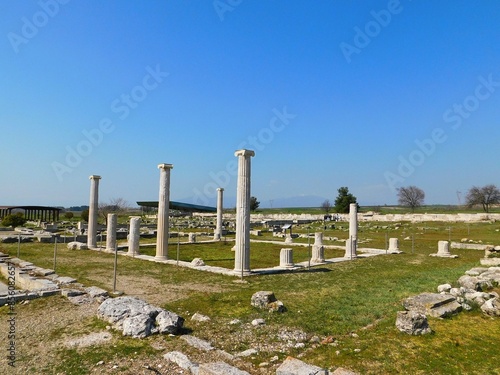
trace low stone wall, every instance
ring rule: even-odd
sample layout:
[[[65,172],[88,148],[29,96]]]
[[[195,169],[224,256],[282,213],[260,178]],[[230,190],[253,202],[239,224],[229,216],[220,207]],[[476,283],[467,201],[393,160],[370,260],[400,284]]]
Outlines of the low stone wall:
[[[471,243],[451,242],[451,248],[460,249],[482,250],[484,251],[487,247],[491,247],[491,245],[479,244]]]
[[[387,215],[359,213],[358,216],[358,221],[393,222],[398,222],[402,221],[413,222],[460,222],[469,223],[491,221],[500,221],[500,214],[465,213],[451,214],[385,214]],[[251,221],[255,223],[264,221],[273,222],[304,223],[314,221],[322,221],[324,217],[324,213],[315,215],[309,214],[272,214],[268,215],[262,214],[251,214]],[[229,220],[235,220],[235,214],[224,214],[224,219]],[[348,215],[340,215],[340,221],[348,221]]]

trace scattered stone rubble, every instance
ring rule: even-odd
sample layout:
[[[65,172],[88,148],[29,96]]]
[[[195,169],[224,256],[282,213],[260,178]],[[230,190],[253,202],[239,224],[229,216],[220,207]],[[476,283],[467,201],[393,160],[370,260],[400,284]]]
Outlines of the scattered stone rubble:
[[[459,287],[454,288],[449,284],[442,284],[437,287],[438,293],[424,293],[407,299],[403,301],[403,306],[406,311],[399,312],[396,321],[396,326],[401,331],[413,335],[427,334],[431,332],[427,322],[427,316],[443,318],[456,314],[464,310],[469,311],[476,307],[480,308],[483,313],[492,317],[500,317],[500,298],[498,293],[489,290],[500,285],[500,267],[476,267],[467,271],[458,280]]]
[[[94,286],[86,288],[75,279],[70,277],[62,276],[57,275],[54,270],[41,268],[36,266],[32,263],[24,261],[15,257],[10,257],[6,254],[0,253],[0,272],[4,277],[8,278],[8,269],[7,262],[15,266],[15,274],[16,290],[14,295],[9,297],[16,302],[60,294],[66,297],[73,303],[78,304],[91,303],[95,301],[101,302],[108,297],[107,291]],[[0,307],[8,303],[7,294],[0,296]]]
[[[174,313],[149,304],[146,302],[135,297],[123,296],[124,297],[111,298],[104,301],[98,308],[98,317],[113,324],[114,328],[122,331],[125,336],[131,336],[135,338],[143,338],[156,333],[177,334],[181,329],[185,319]]]

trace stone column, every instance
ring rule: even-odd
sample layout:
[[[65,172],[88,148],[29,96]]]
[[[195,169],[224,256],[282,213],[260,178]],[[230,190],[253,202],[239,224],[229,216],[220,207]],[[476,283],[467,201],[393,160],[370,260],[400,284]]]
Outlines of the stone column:
[[[323,233],[321,232],[315,232],[315,241],[312,248],[312,255],[311,262],[314,263],[322,263],[325,261],[324,254],[324,248],[322,240],[323,240]]]
[[[290,268],[294,267],[293,258],[293,249],[291,248],[282,248],[280,252],[280,267],[285,268]]]
[[[237,201],[236,204],[236,228],[235,251],[235,265],[234,272],[237,274],[248,274],[250,271],[250,211],[251,159],[249,159],[255,155],[255,151],[242,149],[235,152],[235,156],[238,157]]]
[[[97,248],[97,241],[96,237],[97,231],[98,207],[98,193],[99,181],[101,177],[96,175],[92,175],[88,178],[91,180],[90,194],[89,209],[89,216],[87,238],[87,246],[90,248]]]
[[[398,252],[399,250],[399,239],[397,238],[389,238],[389,246],[388,251],[393,251]]]
[[[160,174],[159,201],[158,207],[157,230],[156,259],[165,260],[168,258],[169,222],[169,212],[170,190],[170,171],[174,166],[171,164],[159,164]]]
[[[217,217],[216,228],[214,234],[214,240],[221,240],[222,236],[222,230],[223,208],[223,195],[224,189],[222,188],[218,188],[217,190],[218,194],[217,199]]]
[[[139,217],[131,217],[130,220],[130,228],[128,238],[128,252],[127,254],[131,256],[139,255],[139,248],[140,232],[140,228],[141,218]]]
[[[111,213],[107,215],[107,224],[106,245],[106,251],[113,252],[116,250],[116,241],[117,219],[117,215]]]
[[[196,243],[196,233],[188,233],[188,242],[191,243]]]
[[[353,259],[357,257],[357,234],[358,230],[357,211],[357,203],[350,203],[349,222],[349,237],[346,242],[346,247],[345,258]]]
[[[437,256],[443,256],[447,257],[451,255],[450,251],[449,250],[449,242],[447,241],[438,241],[438,251]]]

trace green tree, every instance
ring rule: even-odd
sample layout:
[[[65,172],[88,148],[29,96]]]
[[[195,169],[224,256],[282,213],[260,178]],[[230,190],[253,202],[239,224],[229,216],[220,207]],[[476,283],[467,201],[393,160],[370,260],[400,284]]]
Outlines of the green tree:
[[[260,205],[260,203],[257,199],[256,197],[252,196],[250,199],[250,210],[253,211],[257,210]]]
[[[349,213],[349,208],[350,204],[355,203],[357,204],[357,198],[350,193],[347,187],[340,187],[338,190],[338,195],[335,201],[335,211],[338,213]],[[358,211],[359,209],[359,204],[358,206]]]
[[[69,220],[73,218],[74,216],[73,212],[69,211],[68,211],[64,213],[64,217]]]
[[[23,226],[27,221],[22,213],[16,213],[14,214],[10,214],[5,216],[2,220],[2,225],[6,226],[10,226],[14,227]]]
[[[88,222],[89,218],[89,211],[90,210],[86,209],[81,212],[81,219],[85,221],[86,222]]]

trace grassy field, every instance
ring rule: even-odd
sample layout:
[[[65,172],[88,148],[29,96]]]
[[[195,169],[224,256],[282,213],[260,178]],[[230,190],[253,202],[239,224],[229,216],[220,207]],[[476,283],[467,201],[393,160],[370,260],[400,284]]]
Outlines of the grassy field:
[[[401,301],[410,296],[424,292],[434,292],[438,284],[449,283],[456,286],[456,280],[468,269],[477,266],[484,252],[475,250],[451,250],[459,259],[429,258],[430,253],[437,253],[437,240],[459,241],[463,238],[500,245],[500,223],[465,224],[461,223],[360,223],[359,231],[360,247],[385,248],[386,237],[398,237],[403,254],[380,256],[323,266],[307,271],[245,278],[247,283],[234,283],[234,278],[167,265],[162,265],[125,257],[119,257],[118,289],[154,302],[181,315],[198,312],[212,317],[212,324],[197,325],[186,319],[186,329],[192,330],[194,335],[212,341],[216,347],[232,352],[253,347],[236,328],[223,328],[236,337],[232,340],[221,336],[221,324],[237,318],[246,323],[258,317],[266,318],[269,333],[286,326],[302,330],[310,336],[332,337],[333,344],[314,347],[308,344],[305,349],[282,353],[260,353],[251,359],[255,366],[276,354],[282,360],[288,355],[301,355],[304,361],[326,368],[345,367],[363,374],[500,374],[500,363],[498,357],[498,340],[500,336],[500,320],[486,317],[478,311],[464,312],[452,318],[443,320],[429,318],[433,334],[425,337],[411,337],[399,332],[395,327],[396,312],[402,310]],[[91,251],[70,251],[59,245],[56,273],[77,278],[79,282],[112,290],[113,255]],[[196,257],[202,258],[207,264],[234,268],[232,242],[216,244],[192,244],[180,246],[180,259],[188,261]],[[57,355],[58,366],[67,373],[88,374],[96,358],[96,348],[82,351],[60,350]],[[289,310],[282,314],[267,314],[250,307],[250,296],[258,290],[272,290]],[[290,246],[261,243],[251,243],[251,268],[279,265],[279,249]],[[21,244],[21,258],[42,267],[53,267],[53,244]],[[116,346],[104,349],[112,356],[150,356],[152,339],[138,340],[123,338]],[[323,230],[325,236],[347,239],[347,226],[333,228],[320,225],[293,229],[302,233]],[[294,261],[307,260],[307,247],[295,247]],[[0,250],[15,256],[18,244],[2,244]],[[169,258],[176,258],[176,241],[169,246]],[[327,256],[343,256],[343,250],[329,250]],[[59,296],[33,302],[29,309]],[[263,330],[261,340],[276,340]],[[88,330],[101,323],[88,320]],[[171,338],[164,337],[164,345],[174,345]],[[143,248],[142,252],[152,254],[155,250]],[[1,308],[0,314],[4,320],[6,309]],[[272,239],[267,233],[258,239]],[[413,236],[415,243],[404,239]],[[340,241],[324,241],[339,245]]]

